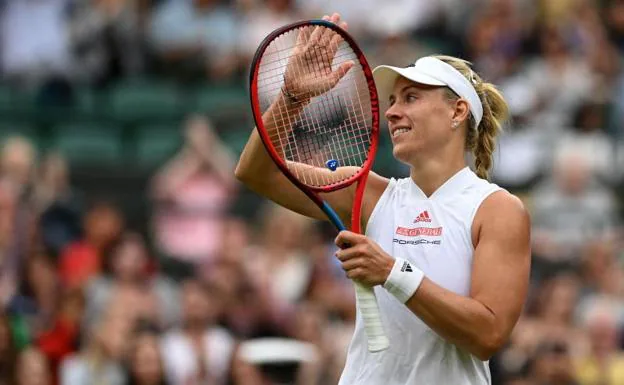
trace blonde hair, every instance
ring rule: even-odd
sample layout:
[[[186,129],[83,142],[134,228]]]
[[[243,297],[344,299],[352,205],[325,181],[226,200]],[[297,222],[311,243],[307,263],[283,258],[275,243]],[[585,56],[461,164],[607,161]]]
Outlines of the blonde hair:
[[[509,112],[507,103],[502,95],[494,85],[485,81],[471,69],[469,62],[455,57],[440,55],[432,56],[452,66],[465,76],[474,86],[483,106],[483,116],[479,126],[475,128],[475,121],[471,114],[466,140],[466,149],[471,151],[475,159],[476,174],[481,178],[488,179],[489,170],[491,169],[493,153],[495,148],[495,140],[509,116]],[[460,97],[448,88],[449,99],[456,100]]]

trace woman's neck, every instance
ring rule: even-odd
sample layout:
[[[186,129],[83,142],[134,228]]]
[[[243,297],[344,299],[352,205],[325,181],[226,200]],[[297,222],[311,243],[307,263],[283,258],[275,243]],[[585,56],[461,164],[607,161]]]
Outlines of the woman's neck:
[[[434,159],[420,160],[410,167],[410,177],[428,198],[441,186],[449,179],[462,169],[466,167],[466,163],[463,157],[444,162]]]

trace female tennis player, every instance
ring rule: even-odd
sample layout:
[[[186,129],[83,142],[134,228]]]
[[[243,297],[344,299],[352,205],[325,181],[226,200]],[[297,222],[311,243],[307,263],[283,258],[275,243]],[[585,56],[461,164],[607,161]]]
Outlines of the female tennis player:
[[[486,179],[491,165],[495,139],[507,114],[507,103],[493,85],[484,81],[461,59],[442,56],[427,56],[404,68],[379,66],[373,72],[380,99],[390,104],[385,113],[396,159],[410,166],[410,177],[390,180],[371,172],[367,182],[362,209],[362,224],[365,236],[342,230],[335,243],[342,248],[336,253],[348,277],[375,289],[385,330],[390,341],[389,349],[375,353],[369,352],[361,319],[357,321],[340,385],[417,384],[491,384],[488,360],[507,340],[520,314],[527,294],[530,262],[530,223],[528,215],[520,200]],[[267,153],[258,135],[254,130],[242,154],[235,175],[253,190],[292,210],[314,218],[325,219],[325,214],[283,175]],[[311,94],[326,84],[335,84],[350,68],[343,65],[324,79],[299,81],[295,78],[285,79],[285,92],[267,113],[277,113],[291,102],[288,92],[299,95]],[[322,195],[348,224],[355,186]],[[473,152],[476,174],[467,166],[466,150]],[[346,28],[338,13],[323,18]]]

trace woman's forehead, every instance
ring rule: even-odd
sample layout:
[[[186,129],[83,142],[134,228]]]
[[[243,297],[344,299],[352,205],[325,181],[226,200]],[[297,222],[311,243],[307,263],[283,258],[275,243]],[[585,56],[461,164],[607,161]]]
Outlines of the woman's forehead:
[[[443,87],[428,85],[424,84],[415,82],[411,80],[401,76],[399,76],[395,82],[392,92],[392,95],[396,95],[406,90],[414,88],[425,91],[438,89]]]

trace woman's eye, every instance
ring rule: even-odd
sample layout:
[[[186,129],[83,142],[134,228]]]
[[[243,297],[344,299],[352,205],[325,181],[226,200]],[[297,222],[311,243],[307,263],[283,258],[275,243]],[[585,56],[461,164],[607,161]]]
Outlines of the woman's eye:
[[[413,94],[409,94],[406,96],[406,100],[409,101],[413,101],[417,99],[418,99],[417,95]]]

